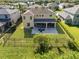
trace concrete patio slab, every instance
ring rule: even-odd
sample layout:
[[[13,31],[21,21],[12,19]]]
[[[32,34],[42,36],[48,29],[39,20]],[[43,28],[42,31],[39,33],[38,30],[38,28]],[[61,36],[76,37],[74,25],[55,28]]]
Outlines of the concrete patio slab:
[[[57,30],[55,29],[57,28],[48,28],[41,32],[37,29],[39,28],[33,28],[32,30],[32,34],[58,34]]]

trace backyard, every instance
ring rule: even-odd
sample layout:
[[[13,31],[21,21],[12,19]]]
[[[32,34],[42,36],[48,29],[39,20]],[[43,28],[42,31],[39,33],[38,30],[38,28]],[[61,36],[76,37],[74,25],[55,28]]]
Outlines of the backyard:
[[[50,37],[50,41],[49,39],[50,43],[52,43],[53,47],[50,51],[42,55],[38,54],[40,53],[36,54],[34,53],[35,49],[35,45],[36,46],[34,42],[33,43],[34,39],[32,38],[36,35],[33,35],[29,36],[29,34],[25,32],[24,33],[23,24],[22,22],[17,28],[16,30],[7,42],[6,42],[4,47],[0,47],[0,58],[3,59],[73,59],[71,58],[76,59],[78,59],[79,57],[78,58],[79,54],[77,49],[74,50],[69,48],[68,43],[69,39],[62,31],[60,27],[57,28],[58,29],[59,28],[59,31],[62,33],[58,34],[54,34],[56,35],[50,34],[43,34],[44,35],[48,37]],[[41,34],[39,34],[39,35],[43,35]]]

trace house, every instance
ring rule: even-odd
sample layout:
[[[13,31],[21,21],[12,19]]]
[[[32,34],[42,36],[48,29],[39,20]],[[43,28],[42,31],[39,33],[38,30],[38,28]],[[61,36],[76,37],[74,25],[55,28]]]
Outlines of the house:
[[[35,28],[39,29],[44,28],[45,29],[52,28],[56,28],[56,22],[55,18],[51,17],[56,15],[55,14],[53,11],[46,7],[37,5],[32,5],[34,6],[31,6],[29,10],[28,10],[24,13],[22,15],[23,22],[24,24],[24,28],[27,30],[31,28],[33,29]],[[34,31],[35,31],[36,30],[34,30]]]
[[[35,4],[36,3],[31,1],[30,3],[29,1],[27,2],[28,6],[31,6]]]
[[[9,26],[16,24],[16,23],[20,17],[20,13],[19,10],[15,9],[11,9],[1,8],[0,11],[0,29],[1,31],[0,32],[4,32]]]
[[[14,7],[10,5],[0,5],[0,9],[1,8],[13,9]]]
[[[61,9],[72,7],[74,6],[74,3],[61,3],[58,5],[60,10]]]
[[[64,9],[64,12],[63,13],[59,13],[59,16],[66,21],[65,22],[65,23],[73,25],[79,25],[79,6],[75,6],[73,7]]]
[[[13,7],[15,8],[19,8],[19,5],[23,6],[21,7],[25,9],[29,6],[27,4],[22,2],[17,2],[19,3],[12,3],[11,5],[15,6]]]
[[[55,2],[51,3],[48,3],[47,6],[49,9],[54,10],[57,8],[58,8],[58,4]]]

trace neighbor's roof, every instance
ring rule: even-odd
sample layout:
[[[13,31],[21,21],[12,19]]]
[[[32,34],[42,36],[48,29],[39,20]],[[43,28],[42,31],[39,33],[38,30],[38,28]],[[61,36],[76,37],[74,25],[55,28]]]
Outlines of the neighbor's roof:
[[[28,5],[26,3],[20,2],[18,3],[13,3],[13,5],[20,5],[18,4],[23,5]]]
[[[47,6],[57,6],[57,3],[48,3]]]
[[[15,9],[11,9],[1,8],[0,10],[0,14],[11,14],[19,10]]]
[[[70,13],[74,14],[78,11],[79,7],[79,6],[75,6],[73,7],[64,9],[64,11],[66,11]]]
[[[7,23],[5,22],[0,22],[0,27],[1,27]]]
[[[67,19],[71,18],[71,15],[65,12],[61,13],[59,13],[59,17],[60,16],[65,19]]]
[[[41,7],[40,5],[36,4],[33,5],[28,7],[29,8]]]
[[[14,6],[8,5],[0,5],[0,8],[5,8],[9,9],[10,8],[14,8]]]

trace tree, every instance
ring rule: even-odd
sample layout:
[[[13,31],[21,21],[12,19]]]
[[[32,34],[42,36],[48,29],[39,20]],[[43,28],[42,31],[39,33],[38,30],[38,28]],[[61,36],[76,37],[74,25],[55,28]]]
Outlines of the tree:
[[[36,35],[34,38],[34,42],[36,46],[36,50],[35,48],[36,52],[37,53],[38,53],[42,54],[49,51],[50,47],[49,41],[49,37],[48,37],[44,35]]]

